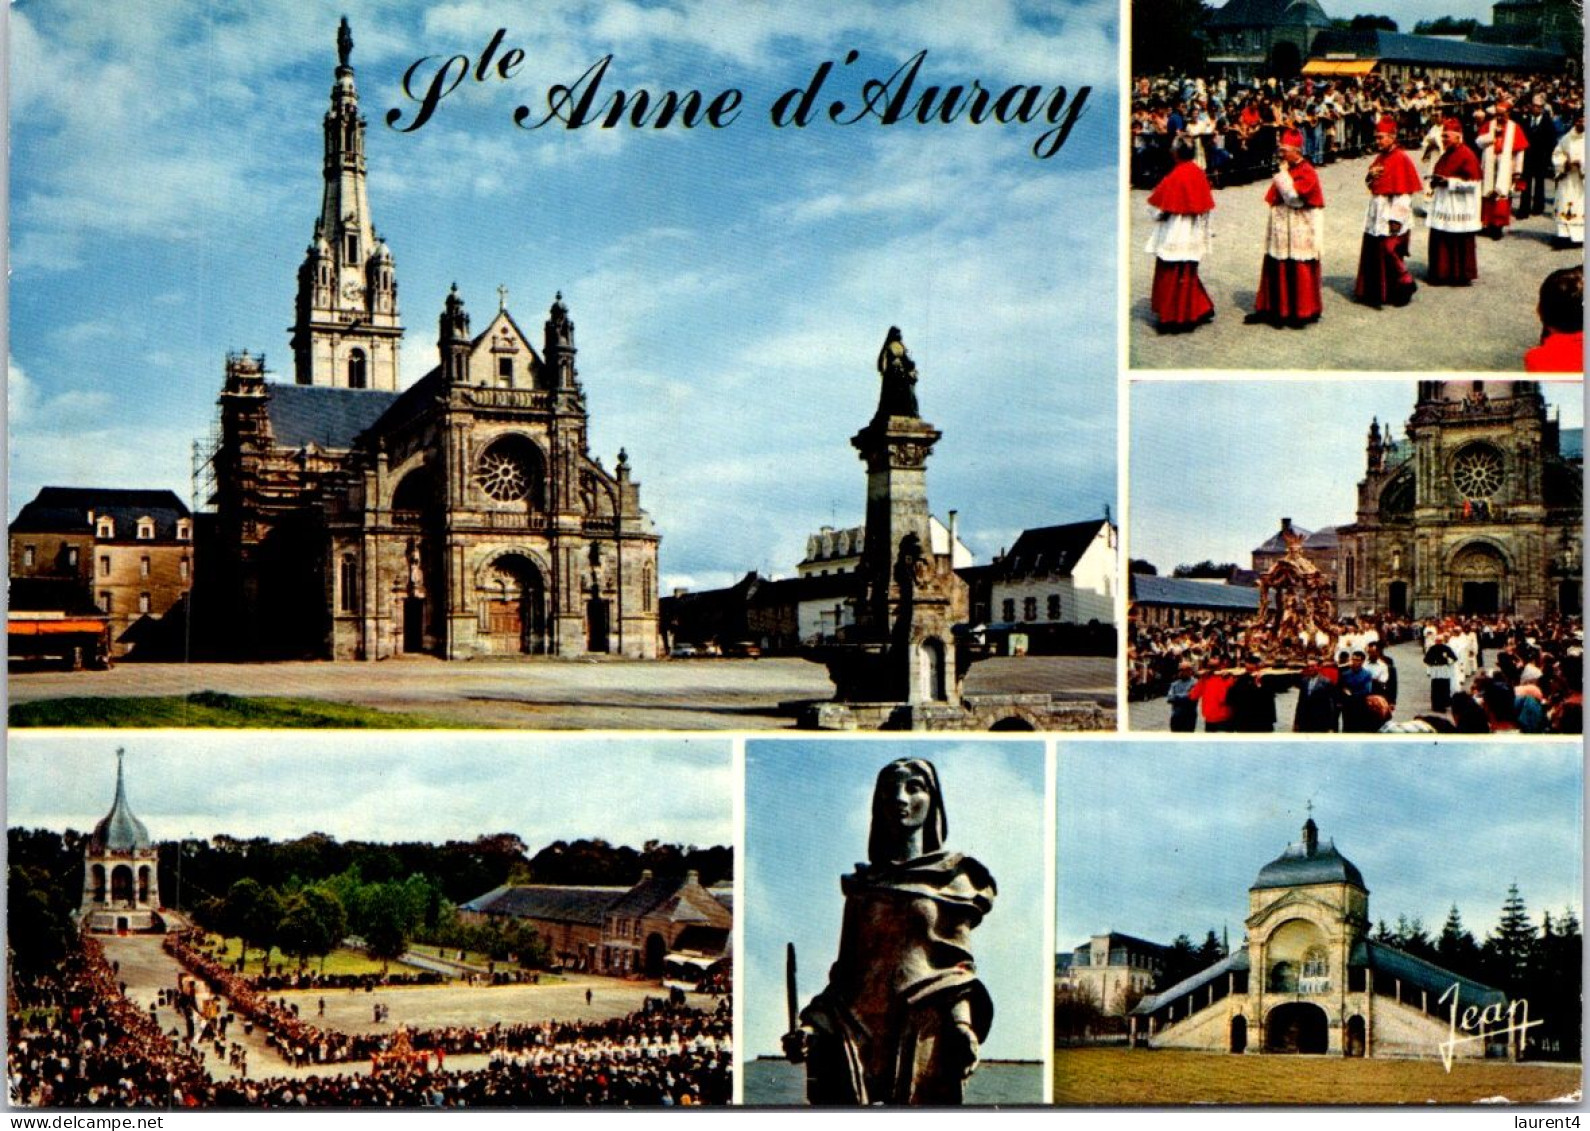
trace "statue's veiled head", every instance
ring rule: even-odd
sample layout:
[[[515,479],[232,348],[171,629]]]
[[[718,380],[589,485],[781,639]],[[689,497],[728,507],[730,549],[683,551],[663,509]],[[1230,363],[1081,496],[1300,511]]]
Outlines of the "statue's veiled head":
[[[920,853],[934,852],[942,847],[947,831],[947,819],[937,772],[933,764],[922,758],[901,758],[883,767],[876,780],[872,801],[868,857],[873,864],[902,860],[908,853],[903,851],[920,831]]]

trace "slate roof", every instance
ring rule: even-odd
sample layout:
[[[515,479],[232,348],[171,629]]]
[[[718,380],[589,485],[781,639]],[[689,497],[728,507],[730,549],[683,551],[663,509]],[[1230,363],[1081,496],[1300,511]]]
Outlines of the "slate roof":
[[[47,532],[56,533],[79,532],[92,533],[94,528],[87,517],[91,510],[97,515],[109,515],[115,520],[117,539],[133,540],[136,532],[136,518],[147,516],[154,519],[156,540],[175,540],[177,519],[191,517],[189,509],[174,492],[168,490],[60,487],[45,487],[20,510],[10,529],[13,533]]]
[[[1339,526],[1329,526],[1320,529],[1307,537],[1304,543],[1304,549],[1330,549],[1339,547]]]
[[[1145,996],[1130,1013],[1144,1015],[1150,1014],[1163,1005],[1186,995],[1232,971],[1246,971],[1251,968],[1247,948],[1243,946],[1211,966],[1182,980],[1161,993]]]
[[[670,921],[727,926],[730,917],[725,909],[713,907],[710,895],[692,877],[667,877],[643,879],[609,908],[609,914],[636,919],[653,915],[665,915]],[[687,887],[692,887],[706,898],[703,907],[685,898],[683,893]]]
[[[1562,61],[1559,54],[1545,50],[1478,43],[1468,41],[1374,30],[1327,29],[1319,33],[1311,48],[1311,57],[1348,56],[1385,62],[1461,68],[1465,67],[1528,70],[1552,70]]]
[[[342,451],[351,449],[357,436],[376,422],[403,395],[395,392],[271,383],[266,386],[269,394],[267,408],[274,444],[282,448],[300,448],[313,444],[323,449]]]
[[[674,921],[714,926],[713,920],[721,918],[725,925],[730,917],[726,907],[722,917],[713,914],[710,907],[702,909],[678,897],[687,882],[682,877],[647,878],[631,887],[543,885],[504,885],[460,905],[461,910],[491,915],[544,920],[600,927],[609,915],[636,919],[662,911]]]
[[[1311,854],[1303,844],[1289,845],[1283,853],[1261,869],[1250,890],[1277,888],[1311,884],[1348,882],[1362,888],[1367,888],[1359,869],[1338,852],[1331,840],[1320,844]]]
[[[1231,27],[1267,27],[1283,24],[1328,27],[1331,21],[1316,0],[1231,0],[1214,12],[1205,23],[1210,28]]]
[[[1038,575],[1069,577],[1080,558],[1092,544],[1099,532],[1108,523],[1103,517],[1080,522],[1030,529],[1022,532],[1008,553],[992,565],[995,578],[1008,578]]]
[[[861,596],[864,590],[864,581],[858,572],[843,573],[761,581],[751,594],[748,603],[756,607],[766,607],[789,603]]]
[[[555,885],[504,885],[459,906],[461,910],[519,918],[530,918],[600,927],[608,910],[628,889],[617,887],[579,887]]]
[[[1427,991],[1434,1002],[1454,985],[1458,985],[1461,1002],[1466,1005],[1485,1005],[1506,1003],[1506,993],[1457,975],[1423,959],[1393,947],[1361,938],[1354,946],[1349,958],[1349,965],[1356,967],[1366,966],[1378,974],[1400,979],[1406,986]]]
[[[118,755],[116,791],[111,810],[96,825],[88,843],[91,855],[120,854],[149,851],[153,845],[146,826],[132,812],[126,800],[121,760]]]
[[[1257,553],[1285,553],[1288,548],[1283,537],[1283,527],[1278,530],[1252,552]],[[1314,532],[1294,524],[1289,529],[1292,534],[1301,536],[1307,539],[1313,536]]]
[[[1251,612],[1258,610],[1258,593],[1256,588],[1224,584],[1223,582],[1133,574],[1130,578],[1132,600],[1136,603],[1193,607],[1197,608],[1243,610]]]

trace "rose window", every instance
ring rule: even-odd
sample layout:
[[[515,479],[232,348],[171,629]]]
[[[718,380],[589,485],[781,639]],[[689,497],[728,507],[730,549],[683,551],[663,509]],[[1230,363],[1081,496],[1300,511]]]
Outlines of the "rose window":
[[[1469,499],[1489,499],[1497,493],[1502,483],[1502,466],[1500,457],[1495,451],[1485,448],[1477,448],[1463,452],[1456,459],[1453,470],[1453,481],[1462,496]]]
[[[504,502],[523,500],[528,495],[530,478],[525,462],[520,453],[499,447],[488,451],[481,459],[477,468],[476,479],[481,488],[493,499]]]

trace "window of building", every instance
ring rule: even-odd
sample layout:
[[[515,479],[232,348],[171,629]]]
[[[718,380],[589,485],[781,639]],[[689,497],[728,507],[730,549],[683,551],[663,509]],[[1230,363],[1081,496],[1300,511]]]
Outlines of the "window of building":
[[[368,382],[367,359],[363,349],[354,349],[349,356],[348,365],[348,388],[359,389],[365,388]]]
[[[152,604],[151,598],[151,594],[147,592],[143,592],[139,594],[138,603],[138,611],[142,614],[150,613]]]
[[[183,518],[178,520],[177,524],[176,535],[177,539],[183,541],[191,540],[192,534],[192,524],[190,519]]]
[[[1047,619],[1053,621],[1057,621],[1061,619],[1061,597],[1058,593],[1048,595],[1047,602]]]
[[[183,557],[179,563],[179,575],[181,580],[186,581],[189,579],[190,569],[190,561],[187,557]]]
[[[98,595],[98,604],[101,612],[109,615],[112,611],[112,594],[108,591],[100,591]]]
[[[35,545],[26,545],[23,547],[22,564],[24,568],[31,568],[35,565],[36,549]]]
[[[1015,603],[1014,599],[1008,598],[1003,600],[1002,605],[1002,620],[1007,623],[1015,621]]]
[[[1034,596],[1030,596],[1023,599],[1023,619],[1026,621],[1035,621],[1037,618],[1037,598]]]
[[[109,555],[101,555],[99,560],[100,566],[99,572],[101,577],[109,577],[111,570],[111,560]]]
[[[358,238],[356,233],[348,233],[345,238],[345,248],[346,258],[349,263],[356,263],[358,259]]]
[[[136,537],[140,540],[152,540],[155,536],[155,524],[153,519],[148,517],[140,517],[136,524]]]
[[[108,516],[101,516],[96,523],[96,537],[103,539],[111,539],[115,537],[115,524],[113,519]]]
[[[341,559],[339,571],[339,599],[341,612],[355,612],[358,606],[358,568],[356,556],[348,554]]]
[[[66,559],[68,568],[77,569],[79,562],[79,549],[75,546],[68,546],[66,552]]]
[[[140,577],[147,578],[150,576],[151,568],[151,560],[147,555],[140,558]]]
[[[500,357],[498,361],[498,372],[499,384],[505,387],[511,387],[513,383],[513,362],[511,357]]]

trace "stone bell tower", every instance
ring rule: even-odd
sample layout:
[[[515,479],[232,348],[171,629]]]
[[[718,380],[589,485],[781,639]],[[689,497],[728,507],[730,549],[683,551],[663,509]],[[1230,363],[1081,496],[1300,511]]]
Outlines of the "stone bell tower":
[[[366,120],[361,114],[350,58],[354,42],[345,16],[338,30],[338,62],[324,123],[322,208],[299,272],[294,324],[290,330],[297,384],[392,391],[398,388],[399,354],[403,332],[398,307],[394,265],[390,250],[374,228],[367,195],[365,141]]]

